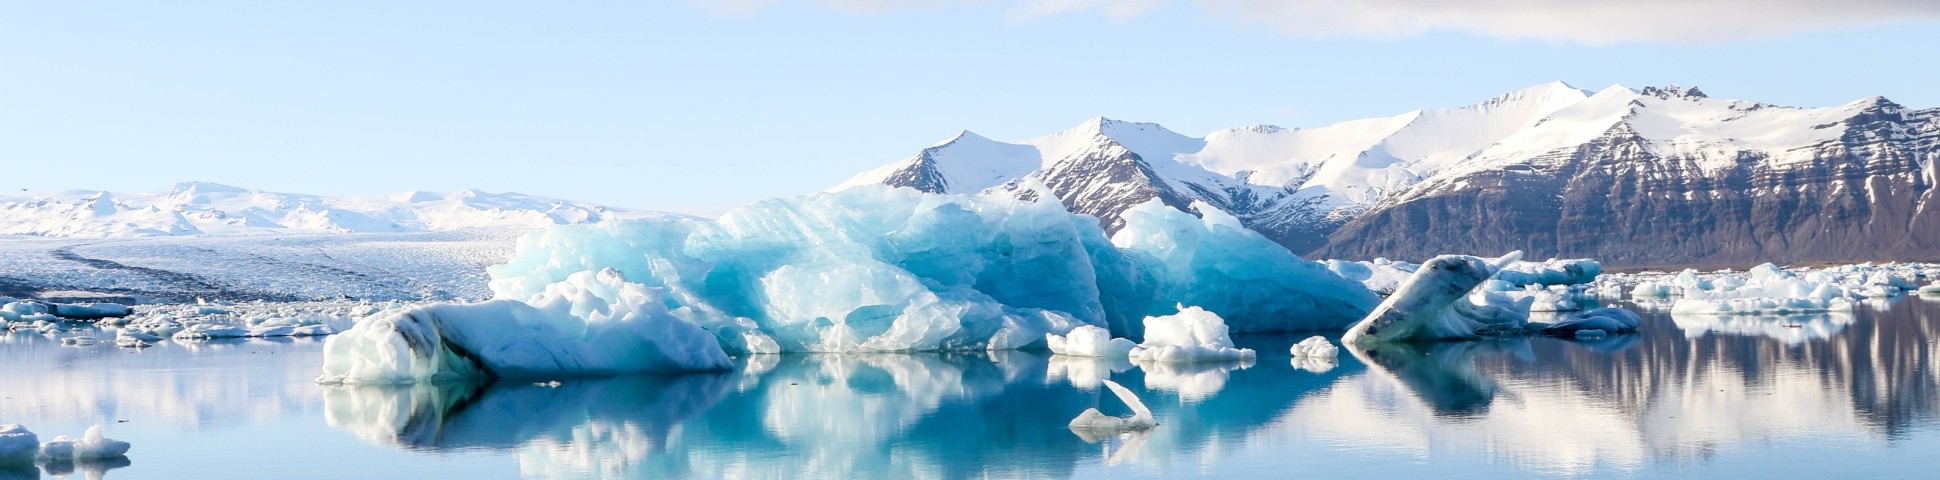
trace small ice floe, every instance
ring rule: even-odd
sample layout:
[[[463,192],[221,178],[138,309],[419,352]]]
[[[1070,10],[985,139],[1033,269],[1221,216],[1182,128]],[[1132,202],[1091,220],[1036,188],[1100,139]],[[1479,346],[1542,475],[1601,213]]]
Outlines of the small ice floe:
[[[1940,295],[1940,282],[1936,282],[1919,288],[1917,292],[1922,295]]]
[[[99,344],[100,340],[90,336],[69,336],[60,339],[62,346],[89,346]]]
[[[1084,325],[1073,329],[1065,335],[1046,334],[1047,344],[1050,350],[1055,354],[1076,356],[1114,358],[1125,358],[1137,345],[1128,339],[1120,338],[1112,338],[1106,329],[1089,325]]]
[[[1546,335],[1557,336],[1573,336],[1579,338],[1599,338],[1611,333],[1621,333],[1635,331],[1641,323],[1641,317],[1635,313],[1625,309],[1612,307],[1598,309],[1571,316],[1542,328],[1541,332]],[[1596,331],[1587,335],[1585,331]]]
[[[0,425],[0,466],[23,465],[31,465],[38,454],[40,444],[37,435],[21,425],[15,424]]]
[[[1255,358],[1254,350],[1235,347],[1228,333],[1228,327],[1219,315],[1198,307],[1180,305],[1178,314],[1144,318],[1145,341],[1127,353],[1134,360],[1149,362],[1180,362],[1229,361]]]
[[[1068,428],[1075,430],[1104,431],[1132,431],[1147,430],[1155,427],[1157,423],[1150,410],[1129,390],[1110,380],[1101,382],[1108,388],[1125,404],[1132,410],[1133,414],[1128,417],[1114,417],[1105,415],[1096,408],[1088,408],[1068,424]]]
[[[1295,357],[1334,358],[1339,357],[1339,348],[1323,337],[1317,335],[1308,338],[1290,347],[1290,353]]]
[[[173,334],[171,338],[178,341],[193,340],[204,340],[228,338],[242,338],[248,336],[249,331],[239,326],[211,323],[192,324]]]
[[[76,440],[64,435],[57,437],[39,447],[38,459],[43,462],[54,462],[100,460],[109,459],[125,455],[132,446],[127,442],[106,438],[102,433],[102,427],[98,424],[89,428],[81,439]]]

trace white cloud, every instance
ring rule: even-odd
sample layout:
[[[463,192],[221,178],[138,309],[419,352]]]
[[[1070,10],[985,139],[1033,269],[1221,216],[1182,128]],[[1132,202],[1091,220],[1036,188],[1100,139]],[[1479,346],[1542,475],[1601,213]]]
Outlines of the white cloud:
[[[1558,40],[1589,43],[1713,41],[1776,36],[1808,31],[1893,22],[1940,19],[1940,0],[1187,0],[1214,16],[1299,37],[1357,36],[1382,38],[1405,37],[1432,31],[1460,31],[1501,38]],[[1171,0],[689,0],[712,10],[731,13],[751,13],[778,2],[800,1],[851,12],[876,13],[906,8],[940,8],[995,5],[1007,7],[1014,17],[1026,19],[1068,13],[1093,12],[1120,20],[1147,14]]]

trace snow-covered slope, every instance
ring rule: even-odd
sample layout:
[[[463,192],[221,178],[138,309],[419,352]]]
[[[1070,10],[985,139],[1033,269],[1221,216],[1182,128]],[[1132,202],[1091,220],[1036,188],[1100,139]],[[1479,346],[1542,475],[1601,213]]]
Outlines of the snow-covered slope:
[[[1096,215],[1111,230],[1122,210],[1152,197],[1181,208],[1201,199],[1227,211],[1295,251],[1354,257],[1424,258],[1439,252],[1525,250],[1544,256],[1616,256],[1619,264],[1646,260],[1649,242],[1610,246],[1595,238],[1598,209],[1631,208],[1649,216],[1655,230],[1626,232],[1637,239],[1675,230],[1681,222],[1736,221],[1739,226],[1685,255],[1695,258],[1716,254],[1738,259],[1811,260],[1822,253],[1785,257],[1803,242],[1833,242],[1832,238],[1775,238],[1774,231],[1852,227],[1850,236],[1867,236],[1869,248],[1930,249],[1940,256],[1940,241],[1922,243],[1920,231],[1940,236],[1940,222],[1916,221],[1935,214],[1933,157],[1940,156],[1940,110],[1909,110],[1877,96],[1833,107],[1800,108],[1712,98],[1696,88],[1613,86],[1594,92],[1552,81],[1458,108],[1431,109],[1302,129],[1262,125],[1216,131],[1197,139],[1155,125],[1096,118],[1064,132],[1007,144],[975,136],[975,148],[953,148],[961,138],[858,176],[836,188],[879,182],[931,191],[1029,191],[1045,185],[1074,211]],[[1579,214],[1587,231],[1558,233],[1557,220]],[[1512,226],[1479,240],[1490,223]],[[1437,197],[1456,204],[1427,206],[1416,203]],[[1786,193],[1803,188],[1821,192],[1805,197]]]
[[[334,197],[266,192],[203,182],[188,182],[162,193],[118,193],[94,191],[63,191],[24,197],[0,197],[0,234],[76,237],[161,236],[209,234],[218,235],[281,233],[358,233],[448,231],[482,228],[532,228],[552,225],[596,222],[604,218],[626,218],[667,215],[659,212],[635,212],[586,203],[509,193],[489,193],[473,190],[458,192],[408,192],[376,197]]]

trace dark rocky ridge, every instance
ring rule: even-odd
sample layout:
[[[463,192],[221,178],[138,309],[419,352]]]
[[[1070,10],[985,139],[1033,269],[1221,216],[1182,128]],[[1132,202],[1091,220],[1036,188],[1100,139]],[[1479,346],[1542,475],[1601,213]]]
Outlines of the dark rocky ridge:
[[[1851,126],[1845,136],[1818,146],[1810,163],[1775,166],[1759,154],[1741,154],[1732,168],[1703,170],[1694,159],[1653,155],[1645,139],[1622,123],[1592,142],[1504,168],[1465,176],[1468,188],[1423,185],[1407,196],[1377,206],[1328,234],[1328,243],[1309,254],[1321,258],[1424,258],[1446,252],[1497,252],[1520,249],[1535,257],[1590,257],[1618,266],[1653,266],[1940,259],[1940,198],[1935,198],[1934,181],[1940,177],[1940,110],[1910,111],[1882,99],[1845,123]]]

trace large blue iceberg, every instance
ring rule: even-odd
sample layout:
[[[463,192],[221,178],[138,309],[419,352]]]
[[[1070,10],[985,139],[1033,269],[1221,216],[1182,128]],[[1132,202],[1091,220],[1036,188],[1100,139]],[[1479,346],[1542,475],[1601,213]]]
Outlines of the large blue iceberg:
[[[1299,257],[1241,225],[1236,218],[1202,203],[1199,217],[1152,201],[1125,212],[1126,226],[1108,239],[1094,217],[1069,213],[1057,201],[928,194],[903,188],[859,187],[836,192],[759,202],[727,213],[715,220],[653,219],[555,227],[523,237],[508,263],[490,268],[492,292],[505,304],[551,305],[581,319],[605,313],[612,300],[574,300],[562,284],[586,283],[585,275],[636,286],[660,302],[652,311],[696,327],[691,333],[655,324],[663,335],[706,335],[723,354],[794,352],[876,352],[1039,348],[1049,333],[1063,334],[1084,324],[1108,329],[1114,336],[1140,337],[1143,317],[1176,313],[1181,305],[1201,307],[1224,317],[1234,332],[1338,330],[1365,316],[1380,300],[1365,288]],[[353,355],[394,340],[398,327],[366,322],[329,342],[332,355]],[[461,312],[448,307],[434,315],[417,315],[436,323],[495,322],[467,317],[508,316],[483,307]],[[613,361],[574,360],[559,373],[591,373],[629,370]],[[325,377],[346,381],[429,377],[427,373],[345,375],[326,368]],[[713,366],[712,353],[697,361],[656,360],[653,369],[692,369]],[[597,341],[577,323],[564,321],[567,343]],[[672,347],[653,347],[656,352],[683,352],[692,341],[658,339]],[[446,349],[487,352],[498,346],[451,344]],[[597,356],[601,348],[571,346],[561,350]],[[329,364],[382,370],[372,364],[326,360]],[[592,372],[570,366],[600,366]]]

